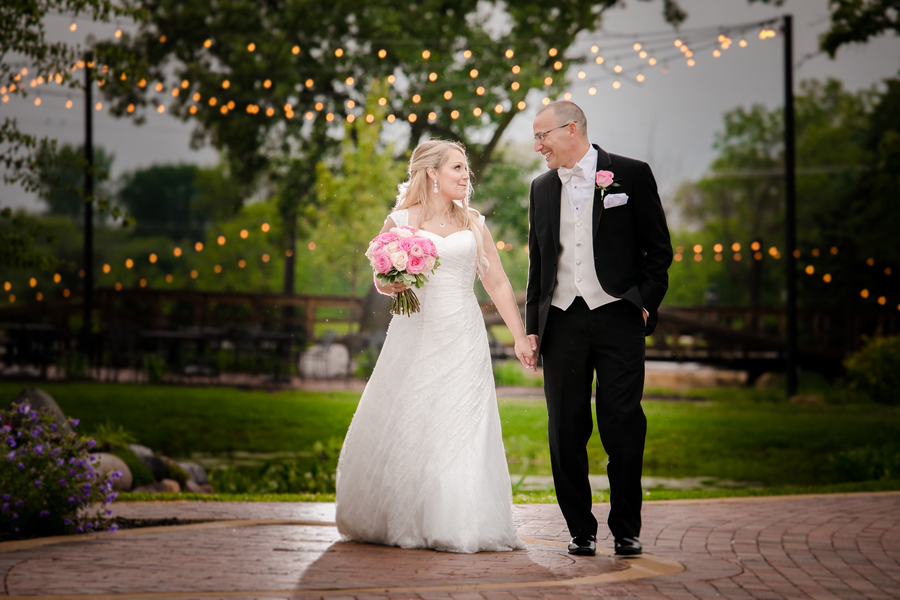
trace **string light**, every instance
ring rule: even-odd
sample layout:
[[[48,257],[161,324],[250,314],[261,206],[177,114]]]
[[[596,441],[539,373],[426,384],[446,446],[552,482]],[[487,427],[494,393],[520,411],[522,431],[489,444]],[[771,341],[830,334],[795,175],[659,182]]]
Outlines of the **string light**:
[[[300,47],[295,45],[292,49],[292,54],[297,55],[298,55],[300,51]]]
[[[384,59],[385,58],[387,53],[386,50],[382,49],[378,51],[378,56],[380,59]]]
[[[268,263],[270,259],[270,255],[268,253],[264,253],[262,256],[262,261],[266,263]]]
[[[431,54],[430,51],[426,50],[425,49],[422,53],[422,58],[426,60],[430,58]]]

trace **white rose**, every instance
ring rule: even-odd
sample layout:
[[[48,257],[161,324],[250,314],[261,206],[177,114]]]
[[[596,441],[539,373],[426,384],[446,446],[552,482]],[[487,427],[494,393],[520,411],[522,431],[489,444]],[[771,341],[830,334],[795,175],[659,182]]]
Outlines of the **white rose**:
[[[401,228],[396,232],[400,239],[412,237],[414,233],[407,229]]]
[[[384,246],[385,251],[389,253],[389,254],[393,254],[399,250],[399,244],[397,241],[393,241]]]
[[[401,250],[399,250],[390,254],[392,263],[397,270],[402,271],[404,270],[408,261],[408,254]]]

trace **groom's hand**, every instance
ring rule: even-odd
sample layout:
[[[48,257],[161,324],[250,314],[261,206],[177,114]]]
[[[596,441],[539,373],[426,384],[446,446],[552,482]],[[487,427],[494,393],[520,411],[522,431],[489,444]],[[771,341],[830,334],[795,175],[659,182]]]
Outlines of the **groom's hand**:
[[[537,354],[538,346],[538,335],[534,334],[526,335],[530,342],[532,350],[536,357]]]
[[[531,370],[532,372],[536,372],[536,356],[530,340],[528,339],[521,339],[515,343],[515,352],[517,357],[525,368]]]

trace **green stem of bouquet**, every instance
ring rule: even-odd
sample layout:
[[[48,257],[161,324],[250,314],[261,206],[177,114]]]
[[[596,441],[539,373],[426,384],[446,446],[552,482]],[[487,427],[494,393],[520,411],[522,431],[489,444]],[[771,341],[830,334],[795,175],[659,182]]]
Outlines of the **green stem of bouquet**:
[[[407,289],[394,295],[392,302],[392,308],[391,312],[396,315],[405,314],[410,317],[412,313],[420,312],[420,304],[415,294],[412,289]]]

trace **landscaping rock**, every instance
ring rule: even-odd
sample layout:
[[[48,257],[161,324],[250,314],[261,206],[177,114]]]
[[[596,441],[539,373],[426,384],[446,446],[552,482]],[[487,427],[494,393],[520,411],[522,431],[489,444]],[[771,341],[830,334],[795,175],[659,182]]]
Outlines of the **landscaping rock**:
[[[186,483],[184,491],[192,493],[209,494],[215,493],[213,487],[209,484],[199,484],[190,478]]]
[[[150,457],[154,456],[153,450],[145,446],[137,444],[128,444],[129,448],[134,454],[140,458],[143,457]]]
[[[107,473],[115,471],[121,471],[123,476],[113,481],[113,490],[123,492],[130,491],[133,484],[133,476],[127,464],[120,458],[112,454],[106,453],[93,453],[92,455],[98,459],[94,464],[95,470]]]
[[[179,462],[178,464],[183,470],[187,472],[190,477],[190,480],[200,485],[206,484],[210,483],[206,473],[202,466],[196,463],[190,462]]]
[[[152,473],[155,480],[160,481],[170,477],[170,472],[168,464],[160,457],[153,455],[143,455],[138,454],[138,457],[141,461]]]
[[[153,483],[145,485],[135,487],[132,491],[134,493],[147,493],[151,494],[160,493],[165,491],[165,487],[159,482],[153,482]]]
[[[181,488],[180,484],[176,481],[171,479],[164,479],[157,483],[162,485],[164,493],[181,493]]]
[[[53,415],[55,423],[60,427],[63,433],[71,433],[72,429],[68,422],[66,416],[52,397],[41,389],[37,388],[23,388],[5,408],[9,409],[13,403],[20,404],[27,401],[34,410],[39,411],[47,407]],[[17,427],[21,424],[21,416],[17,412],[12,424]]]

